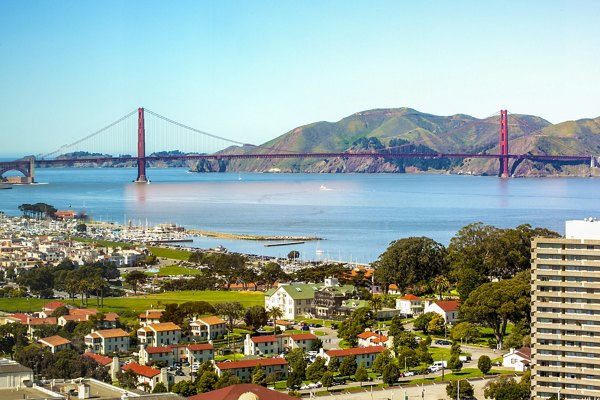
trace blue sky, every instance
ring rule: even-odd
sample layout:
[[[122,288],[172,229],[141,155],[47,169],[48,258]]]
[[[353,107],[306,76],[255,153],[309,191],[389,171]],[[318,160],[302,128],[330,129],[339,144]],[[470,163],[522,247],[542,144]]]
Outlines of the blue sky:
[[[440,115],[463,113],[483,118],[505,108],[512,112],[538,115],[554,123],[566,120],[600,116],[600,1],[511,1],[493,2],[471,1],[228,1],[24,1],[0,0],[0,127],[2,134],[1,154],[21,155],[49,151],[81,138],[141,106],[204,131],[248,143],[262,143],[303,124],[322,120],[335,121],[355,112],[373,108],[405,106]]]

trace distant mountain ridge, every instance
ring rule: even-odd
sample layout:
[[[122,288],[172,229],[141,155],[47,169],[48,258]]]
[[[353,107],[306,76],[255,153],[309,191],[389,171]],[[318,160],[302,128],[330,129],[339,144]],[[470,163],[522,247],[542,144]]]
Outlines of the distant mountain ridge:
[[[371,149],[400,147],[405,152],[466,153],[498,153],[499,116],[480,119],[464,114],[441,116],[425,113],[410,108],[370,109],[355,113],[336,122],[319,121],[298,127],[258,147],[247,146],[241,147],[233,146],[219,153],[224,154],[252,154],[273,152],[312,153],[357,151]],[[436,159],[351,158],[337,159],[262,159],[206,161],[199,162],[191,169],[198,172],[223,171],[288,172],[441,172],[481,175],[496,175],[499,169],[497,160],[489,159],[442,160]],[[554,125],[538,116],[511,114],[509,118],[509,150],[511,154],[600,154],[600,118],[565,122]],[[558,162],[547,163],[522,161],[512,164],[512,173],[516,176],[546,176],[550,175],[581,176],[596,175],[596,170],[580,163]]]

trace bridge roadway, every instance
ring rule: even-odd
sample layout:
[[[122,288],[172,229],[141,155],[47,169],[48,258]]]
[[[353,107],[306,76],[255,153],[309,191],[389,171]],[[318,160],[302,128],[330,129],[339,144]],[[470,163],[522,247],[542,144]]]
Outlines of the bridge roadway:
[[[594,156],[586,155],[544,155],[522,154],[509,154],[506,156],[498,154],[441,153],[433,153],[429,154],[419,153],[384,153],[376,152],[338,153],[333,152],[329,153],[275,153],[253,154],[221,154],[197,155],[151,156],[145,157],[146,162],[157,161],[180,160],[223,160],[246,159],[273,159],[296,158],[422,158],[429,159],[452,158],[472,158],[495,159],[505,157],[516,160],[536,160],[543,161],[547,160],[566,161],[588,161]],[[36,159],[35,164],[39,166],[44,166],[58,165],[71,162],[74,163],[100,163],[113,161],[126,162],[138,162],[138,157],[130,156],[132,157],[97,157],[77,159]]]

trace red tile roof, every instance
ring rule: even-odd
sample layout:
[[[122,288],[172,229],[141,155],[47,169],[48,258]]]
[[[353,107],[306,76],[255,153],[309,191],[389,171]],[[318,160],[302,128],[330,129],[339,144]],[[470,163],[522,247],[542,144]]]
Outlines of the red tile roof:
[[[307,333],[309,334],[292,334],[288,336],[295,341],[300,340],[313,340],[317,339],[317,336],[313,334]]]
[[[133,371],[136,375],[140,375],[149,378],[151,378],[159,374],[160,374],[160,370],[146,366],[141,365],[136,363],[130,363],[123,366],[122,370],[126,371],[130,370]]]
[[[274,342],[278,341],[278,336],[274,335],[267,335],[263,336],[255,336],[250,338],[252,342],[257,343],[267,343]]]
[[[148,354],[153,354],[168,353],[172,352],[172,348],[171,346],[167,346],[153,347],[149,346],[151,347],[146,347],[145,350]]]
[[[225,321],[222,319],[216,316],[207,316],[209,317],[198,318],[198,320],[203,322],[208,325],[214,325],[225,324]]]
[[[211,344],[208,343],[204,344],[193,344],[186,346],[190,351],[212,350],[214,349],[214,346]]]
[[[71,343],[71,341],[60,336],[50,336],[52,337],[48,337],[37,340],[43,344],[50,346],[55,346],[66,345]]]
[[[378,336],[377,334],[371,331],[366,331],[357,335],[358,338],[365,339],[369,339],[369,338]]]
[[[115,328],[117,329],[112,329],[100,330],[93,332],[99,335],[101,337],[106,339],[107,338],[124,337],[129,336],[128,333],[123,330],[119,328]]]
[[[460,302],[456,300],[451,300],[447,301],[438,301],[434,304],[436,304],[443,310],[447,312],[452,311],[456,311],[458,310],[460,306]]]
[[[35,325],[33,326],[42,325],[56,325],[57,323],[57,318],[55,317],[48,317],[46,318],[30,318],[25,322],[29,325]]]
[[[111,363],[113,359],[98,354],[87,352],[83,354],[83,356],[88,357],[94,360],[101,365],[107,365]]]
[[[164,322],[166,323],[151,324],[147,326],[157,332],[170,331],[177,331],[177,330],[181,331],[181,327],[172,322]]]
[[[201,394],[196,395],[188,398],[188,400],[238,400],[242,394],[250,392],[256,394],[260,400],[297,400],[297,398],[254,384],[238,384]]]
[[[229,362],[222,362],[214,364],[221,370],[225,370],[241,368],[253,368],[260,364],[263,367],[267,366],[280,365],[288,365],[288,362],[284,358],[275,357],[277,358],[253,359],[245,360]]]
[[[354,355],[360,355],[376,353],[380,353],[385,350],[385,346],[368,346],[370,347],[355,348],[332,350],[327,351],[326,354],[330,357],[344,357]]]
[[[407,294],[400,299],[404,300],[415,301],[420,301],[421,299],[421,298],[412,294]]]
[[[43,306],[43,310],[46,311],[53,311],[60,307],[66,306],[66,304],[59,301],[54,301],[47,303]]]

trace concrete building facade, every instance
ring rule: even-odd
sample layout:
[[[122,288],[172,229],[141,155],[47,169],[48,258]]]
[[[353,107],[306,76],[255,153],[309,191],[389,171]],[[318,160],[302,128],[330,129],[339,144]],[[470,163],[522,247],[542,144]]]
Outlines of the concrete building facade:
[[[557,394],[560,399],[579,399],[600,398],[600,222],[591,219],[583,221],[567,221],[565,238],[535,238],[532,243],[532,398],[545,399]]]

